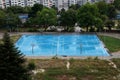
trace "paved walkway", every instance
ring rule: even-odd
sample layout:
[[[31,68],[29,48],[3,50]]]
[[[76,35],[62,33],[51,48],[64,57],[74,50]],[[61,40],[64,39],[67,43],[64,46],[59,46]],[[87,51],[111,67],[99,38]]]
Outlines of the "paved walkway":
[[[112,59],[112,58],[120,58],[120,51],[117,52],[111,53],[112,56],[109,56],[109,57],[97,57],[101,59],[107,59],[108,60],[108,59]],[[97,33],[98,35],[105,35],[105,36],[109,36],[120,39],[120,34],[117,34],[117,33]],[[23,34],[40,34],[40,33],[22,32],[22,33],[20,32],[9,33],[10,34],[10,36],[14,36],[14,35],[23,35]],[[59,57],[63,59],[69,59],[69,58],[78,58],[78,59],[84,59],[89,57]],[[27,58],[43,58],[44,60],[45,58],[51,58],[51,57],[27,57]],[[0,33],[0,40],[2,38],[3,35],[3,33]],[[44,32],[48,34],[48,32]],[[50,34],[53,34],[54,32]],[[55,32],[56,33],[56,32]]]
[[[120,39],[120,34],[116,33],[98,33],[96,34],[100,35],[108,36]]]

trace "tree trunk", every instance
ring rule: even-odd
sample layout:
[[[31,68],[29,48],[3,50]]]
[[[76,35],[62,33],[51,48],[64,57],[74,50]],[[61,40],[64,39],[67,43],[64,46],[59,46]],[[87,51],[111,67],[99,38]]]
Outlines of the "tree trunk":
[[[86,27],[87,31],[88,33],[88,27]]]
[[[111,31],[111,27],[109,25],[108,29],[109,27],[109,31]]]

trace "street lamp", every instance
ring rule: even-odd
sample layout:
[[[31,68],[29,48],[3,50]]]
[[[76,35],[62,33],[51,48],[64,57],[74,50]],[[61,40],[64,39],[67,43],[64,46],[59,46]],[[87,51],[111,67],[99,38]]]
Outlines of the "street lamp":
[[[82,54],[82,42],[80,45],[80,54]]]
[[[32,49],[32,54],[34,54],[34,49],[33,51],[35,44],[32,43],[31,45]]]

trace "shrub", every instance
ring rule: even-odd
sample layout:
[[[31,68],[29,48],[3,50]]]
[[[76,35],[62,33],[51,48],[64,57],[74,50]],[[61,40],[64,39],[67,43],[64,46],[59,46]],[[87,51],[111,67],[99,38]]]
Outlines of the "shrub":
[[[70,58],[69,61],[71,63],[73,63],[75,60],[76,59]]]
[[[30,70],[34,70],[36,67],[36,66],[34,62],[30,62],[29,64],[28,62],[28,68],[26,69]]]
[[[56,55],[51,58],[53,59],[58,59],[57,55]]]
[[[38,30],[34,28],[30,28],[29,30],[28,28],[28,32],[38,32]]]
[[[99,60],[99,58],[97,56],[93,59],[95,60]]]

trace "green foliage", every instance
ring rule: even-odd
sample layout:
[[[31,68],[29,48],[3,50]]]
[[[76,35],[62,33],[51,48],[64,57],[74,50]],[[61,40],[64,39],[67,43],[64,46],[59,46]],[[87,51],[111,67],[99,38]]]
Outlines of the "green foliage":
[[[48,8],[44,8],[42,11],[38,11],[37,14],[37,20],[39,25],[45,25],[43,26],[47,27],[51,25],[55,25],[57,20],[57,18],[56,11],[52,9]]]
[[[6,15],[4,11],[0,10],[0,27],[4,25],[5,25],[5,15]]]
[[[31,80],[29,78],[28,72],[27,74],[27,70],[24,65],[25,60],[23,54],[19,51],[17,49],[12,42],[8,34],[6,32],[3,37],[3,44],[1,44],[0,53],[0,64],[1,62],[0,67],[0,76],[3,76],[1,77],[0,78],[0,80],[25,80],[23,79],[27,80]]]
[[[72,5],[68,8],[70,9],[77,10],[81,7],[80,6],[79,4],[74,4],[76,5]]]
[[[116,18],[116,14],[117,14],[115,6],[111,4],[108,4],[108,8],[107,15],[109,18],[110,19],[115,19]]]
[[[73,27],[75,23],[78,23],[81,27],[85,27],[88,32],[90,28],[92,32],[95,28],[96,26],[97,30],[98,31],[102,31],[104,26],[111,20],[115,19],[116,15],[116,11],[118,11],[120,10],[120,2],[119,0],[115,0],[113,4],[108,4],[104,1],[100,1],[94,4],[92,4],[88,3],[82,6],[78,5],[79,4],[71,5],[67,11],[64,10],[66,9],[62,9],[62,10],[58,12],[58,9],[57,9],[54,4],[51,8],[48,8],[40,4],[34,4],[34,6],[33,7],[25,6],[27,7],[13,6],[9,7],[5,9],[4,10],[0,9],[0,27],[7,26],[9,25],[10,30],[15,29],[14,25],[15,26],[21,23],[19,19],[18,21],[18,14],[27,14],[28,12],[29,17],[28,21],[23,25],[26,26],[41,26],[45,28],[45,30],[46,30],[48,26],[55,25],[66,26]],[[71,31],[73,31],[72,28],[67,28]],[[93,29],[92,26],[95,26]],[[59,15],[57,18],[57,14]],[[9,19],[12,18],[14,19]],[[118,8],[119,10],[117,10]],[[110,30],[110,27],[109,28]]]
[[[20,6],[13,6],[6,8],[5,12],[6,11],[8,13],[12,13],[17,14],[24,13],[24,8]]]
[[[17,26],[17,25],[21,24],[21,22],[18,16],[18,15],[12,13],[8,13],[6,17],[6,25],[8,29],[9,27],[10,31],[13,31]]]
[[[96,5],[99,10],[99,14],[103,15],[107,15],[108,11],[107,13],[108,10],[108,6],[106,2],[104,1],[99,1],[101,2],[97,2]]]
[[[117,28],[120,29],[120,20],[118,20],[118,24]]]
[[[99,14],[97,6],[93,4],[88,3],[84,5],[78,10],[78,17],[77,15],[78,21],[81,27],[86,27],[87,29],[88,32],[88,27],[90,27],[94,25],[95,25],[96,18],[99,18],[98,15]]]
[[[99,60],[99,58],[97,57],[95,57],[94,60]]]
[[[77,21],[77,15],[75,10],[71,9],[70,9],[67,11],[62,13],[59,19],[60,20],[60,24],[63,26],[72,26],[73,27]]]
[[[29,17],[35,17],[38,11],[42,11],[43,7],[43,5],[39,4],[34,4],[32,8],[31,6],[31,11],[29,13]]]
[[[75,59],[71,58],[69,60],[70,64],[71,63],[75,62]]]
[[[114,7],[118,9],[119,11],[120,9],[120,0],[114,0],[114,3],[112,3],[116,6]]]
[[[34,62],[30,62],[29,64],[28,62],[28,66],[27,69],[29,70],[33,70],[37,67],[36,66]]]
[[[51,58],[53,59],[60,59],[56,56],[58,55],[56,55]]]
[[[31,11],[31,7],[27,6],[26,5],[23,9],[23,12],[27,14]]]
[[[53,9],[57,12],[58,12],[58,8],[57,7],[56,8],[54,4],[51,8]]]
[[[97,17],[95,21],[95,25],[97,28],[98,33],[99,32],[103,30],[102,27],[103,25],[104,27],[104,23],[102,19],[98,18]]]
[[[111,20],[108,20],[105,25],[107,27],[108,27],[109,30],[111,30],[111,29],[115,24],[115,22]]]

